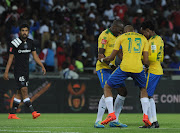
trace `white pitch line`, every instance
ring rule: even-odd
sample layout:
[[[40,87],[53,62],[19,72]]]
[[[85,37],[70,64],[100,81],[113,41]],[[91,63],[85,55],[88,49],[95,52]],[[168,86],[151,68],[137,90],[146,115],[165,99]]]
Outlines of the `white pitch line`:
[[[51,133],[51,131],[27,131],[15,130],[1,130],[0,128],[0,131],[11,132],[44,132]]]
[[[44,132],[49,133],[51,133],[51,131],[28,131],[14,130],[1,130],[0,128],[0,131],[11,132],[19,132],[17,133],[22,132],[39,132],[37,133],[41,132],[46,133]],[[78,132],[57,132],[60,133],[80,133]]]
[[[1,128],[20,128],[18,129],[25,128],[52,128],[56,129],[57,128],[89,128],[90,129],[95,127],[0,127]],[[148,128],[149,130],[153,129],[151,130],[162,130],[160,129],[165,130],[180,130],[180,128]],[[123,129],[128,130],[137,129],[141,130],[141,128],[137,128],[139,127],[135,128],[120,128],[121,130],[125,130]],[[116,129],[119,127],[115,128],[110,128],[112,129]],[[1,130],[1,129],[0,128],[0,130]]]
[[[92,128],[90,127],[0,127],[1,128]]]

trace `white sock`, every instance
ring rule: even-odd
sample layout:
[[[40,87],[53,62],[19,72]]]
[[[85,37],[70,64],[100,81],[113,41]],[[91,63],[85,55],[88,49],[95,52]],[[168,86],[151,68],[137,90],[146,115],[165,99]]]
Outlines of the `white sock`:
[[[143,114],[147,115],[149,113],[147,113],[150,106],[149,99],[150,98],[145,97],[140,99],[142,107],[143,113]]]
[[[148,117],[150,122],[153,123],[152,115],[151,108],[152,107],[149,107],[148,112]]]
[[[102,121],[102,118],[104,114],[106,107],[105,98],[103,94],[99,102],[98,109],[97,117],[96,122],[101,121]]]
[[[157,121],[156,110],[156,106],[154,101],[153,98],[150,98],[150,107],[151,109],[153,122],[156,122]]]
[[[105,100],[106,106],[108,110],[108,113],[113,113],[114,112],[113,109],[113,97],[106,97]]]
[[[118,94],[115,100],[114,107],[115,114],[116,116],[116,120],[114,120],[114,122],[118,122],[118,120],[119,114],[120,114],[124,104],[125,98],[124,96],[121,96]]]

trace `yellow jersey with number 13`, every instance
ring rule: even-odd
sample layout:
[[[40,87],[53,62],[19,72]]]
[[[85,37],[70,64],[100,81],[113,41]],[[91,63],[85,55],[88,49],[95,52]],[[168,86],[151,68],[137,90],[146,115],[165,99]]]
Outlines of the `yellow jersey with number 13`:
[[[119,50],[120,46],[122,46],[123,57],[122,61],[120,65],[121,70],[125,72],[139,73],[143,70],[143,66],[141,58],[142,54],[143,51],[147,51],[147,53],[149,49],[149,45],[147,39],[141,34],[134,32],[128,32],[123,34],[117,38],[115,43],[114,50]]]
[[[106,57],[111,55],[112,52],[114,47],[115,41],[117,37],[113,35],[113,33],[108,29],[107,29],[103,31],[100,35],[98,39],[98,51],[100,47],[101,48],[105,49],[104,55],[106,56]],[[106,63],[102,63],[98,60],[96,64],[96,71],[100,70],[101,69],[111,69]],[[115,59],[112,61],[111,62],[114,66],[115,64]]]

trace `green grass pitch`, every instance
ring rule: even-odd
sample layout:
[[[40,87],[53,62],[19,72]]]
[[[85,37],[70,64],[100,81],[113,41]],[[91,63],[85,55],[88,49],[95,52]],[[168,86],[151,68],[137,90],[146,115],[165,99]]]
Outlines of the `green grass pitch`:
[[[142,114],[121,114],[120,117],[121,122],[126,124],[129,126],[126,128],[110,128],[107,124],[104,129],[98,129],[93,127],[96,118],[96,114],[60,114],[62,113],[56,114],[48,114],[42,113],[40,117],[36,119],[32,119],[32,118],[31,114],[27,113],[28,114],[18,114],[18,117],[22,118],[19,120],[7,120],[8,114],[0,114],[0,133],[15,133],[13,132],[20,133],[26,132],[31,133],[117,133],[157,133],[155,132],[162,133],[180,133],[180,114],[158,114],[158,120],[160,125],[160,129],[140,129],[137,127],[143,125],[142,118]],[[105,113],[104,118],[108,115],[106,114]]]

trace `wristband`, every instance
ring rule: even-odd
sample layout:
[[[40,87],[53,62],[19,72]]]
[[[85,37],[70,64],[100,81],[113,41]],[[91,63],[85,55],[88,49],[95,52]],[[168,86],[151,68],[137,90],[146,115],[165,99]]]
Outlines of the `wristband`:
[[[102,59],[99,61],[103,62],[104,58],[100,58]]]

